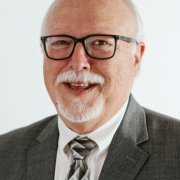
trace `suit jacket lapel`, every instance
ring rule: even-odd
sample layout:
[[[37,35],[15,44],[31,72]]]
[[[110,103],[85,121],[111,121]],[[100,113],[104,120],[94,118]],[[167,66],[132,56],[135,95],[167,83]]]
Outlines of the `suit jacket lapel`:
[[[100,175],[99,180],[128,180],[126,179],[131,180],[135,179],[136,176],[148,158],[149,156],[147,153],[138,147],[138,144],[142,143],[148,140],[148,134],[147,130],[145,113],[141,106],[136,102],[132,95],[131,94],[129,101],[128,107],[122,122],[115,135],[109,148],[109,152],[108,153],[103,167]]]
[[[57,150],[58,144],[58,139],[59,135],[57,123],[57,116],[55,116],[55,117],[45,128],[35,141],[33,141],[27,154],[27,170],[26,179],[29,180],[53,180],[54,178],[55,167]]]

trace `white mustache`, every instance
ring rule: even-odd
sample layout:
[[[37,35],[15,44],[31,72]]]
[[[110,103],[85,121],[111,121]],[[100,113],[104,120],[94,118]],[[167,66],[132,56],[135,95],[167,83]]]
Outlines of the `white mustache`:
[[[70,83],[81,82],[86,83],[97,84],[101,84],[103,87],[105,83],[105,78],[101,75],[87,72],[83,71],[80,71],[78,72],[74,70],[71,70],[63,73],[61,73],[59,74],[56,79],[55,85],[58,86],[60,82],[61,83],[63,82]]]

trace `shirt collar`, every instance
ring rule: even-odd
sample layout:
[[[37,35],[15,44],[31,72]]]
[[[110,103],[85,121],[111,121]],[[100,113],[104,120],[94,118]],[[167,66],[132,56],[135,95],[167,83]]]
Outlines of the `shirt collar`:
[[[92,132],[87,134],[79,134],[73,131],[66,126],[59,116],[58,117],[58,126],[60,134],[59,143],[59,150],[60,150],[62,154],[66,155],[66,152],[64,151],[67,144],[73,139],[78,136],[83,137],[87,136],[95,142],[97,143],[98,149],[96,156],[96,157],[104,152],[109,146],[115,133],[121,122],[124,116],[125,112],[126,111],[129,99],[128,99],[121,109],[107,122],[104,125]]]

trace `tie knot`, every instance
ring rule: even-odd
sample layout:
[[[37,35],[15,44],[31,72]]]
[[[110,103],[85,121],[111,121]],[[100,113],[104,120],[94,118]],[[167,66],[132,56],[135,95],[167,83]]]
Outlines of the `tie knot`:
[[[70,141],[69,145],[71,150],[73,154],[74,160],[84,160],[86,157],[96,145],[96,143],[87,137],[78,137],[80,136],[77,137],[71,141]]]

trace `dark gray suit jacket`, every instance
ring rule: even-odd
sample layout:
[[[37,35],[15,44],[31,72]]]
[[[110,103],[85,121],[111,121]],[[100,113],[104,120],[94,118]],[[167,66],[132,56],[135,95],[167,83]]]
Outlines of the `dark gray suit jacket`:
[[[137,103],[131,95],[129,103],[124,118],[113,139],[110,146],[109,151],[102,169],[99,180],[180,180],[180,121],[143,108]],[[24,128],[19,129],[0,136],[0,180],[53,180],[54,178],[56,158],[59,134],[57,124],[57,114]]]

